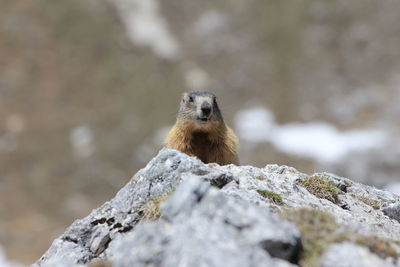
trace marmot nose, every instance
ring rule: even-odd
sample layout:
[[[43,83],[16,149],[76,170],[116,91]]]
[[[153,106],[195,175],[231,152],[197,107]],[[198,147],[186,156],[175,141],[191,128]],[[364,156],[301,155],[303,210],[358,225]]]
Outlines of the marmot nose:
[[[209,103],[205,102],[203,104],[202,102],[201,109],[202,113],[206,116],[209,116],[211,112],[211,105]]]

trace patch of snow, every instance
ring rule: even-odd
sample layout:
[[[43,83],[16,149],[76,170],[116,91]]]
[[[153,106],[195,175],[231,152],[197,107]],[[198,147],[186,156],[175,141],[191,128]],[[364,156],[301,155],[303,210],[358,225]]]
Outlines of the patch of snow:
[[[304,124],[296,123],[292,123],[284,125],[276,125],[273,114],[268,110],[261,107],[240,111],[235,118],[235,124],[238,134],[241,139],[253,144],[271,142],[279,151],[301,157],[310,158],[319,162],[337,162],[346,156],[349,152],[358,151],[366,151],[375,148],[383,147],[387,140],[387,135],[384,131],[370,129],[360,130],[354,130],[341,132],[331,125],[323,122],[317,122]]]
[[[0,266],[5,266],[3,267],[9,266],[4,252],[2,248],[0,246]]]
[[[271,133],[275,125],[275,121],[274,117],[272,113],[266,109],[262,107],[256,107],[254,108],[240,111],[236,114],[234,123],[236,127],[235,127],[239,137],[244,140],[250,142],[256,143],[260,143],[267,142],[271,140]]]
[[[342,133],[342,139],[344,146],[349,148],[349,150],[356,151],[361,151],[373,149],[383,147],[386,142],[388,138],[388,134],[382,130],[372,129],[367,129],[363,130],[353,130]]]
[[[351,151],[365,151],[374,148],[378,148],[384,144],[385,136],[382,132],[375,130],[357,130],[345,132],[339,132],[334,126],[321,122],[302,124],[290,124],[276,127],[273,133],[272,142],[277,149],[286,153],[304,157],[311,158],[317,161],[326,162],[336,162],[345,157]]]
[[[158,0],[109,0],[116,8],[126,28],[128,37],[133,44],[140,46],[150,46],[154,52],[161,57],[167,59],[174,59],[179,56],[180,50],[177,42],[171,33],[168,29],[167,23],[160,13],[160,9]]]
[[[400,183],[398,182],[394,182],[392,183],[388,183],[390,184],[386,185],[384,189],[388,191],[398,195],[400,196]]]
[[[327,124],[319,123],[305,125],[297,124],[291,124],[278,127],[274,130],[272,141],[275,147],[279,150],[286,153],[309,158],[313,158],[316,160],[329,161],[333,161],[343,156],[346,152],[346,148],[342,146],[340,138],[335,128]]]

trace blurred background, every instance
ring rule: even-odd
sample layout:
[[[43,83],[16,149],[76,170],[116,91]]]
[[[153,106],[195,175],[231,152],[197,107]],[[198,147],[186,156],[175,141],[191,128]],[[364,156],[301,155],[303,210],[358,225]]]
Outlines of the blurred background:
[[[135,172],[144,166],[161,149],[164,136],[174,122],[182,92],[190,90],[208,90],[216,94],[227,123],[235,129],[241,140],[240,164],[262,167],[274,163],[292,166],[305,173],[327,171],[400,194],[400,140],[400,24],[398,19],[399,1],[352,0],[267,0],[198,1],[180,0],[87,0],[49,1],[3,0],[0,9],[0,262],[6,258],[26,264],[36,261],[73,220],[86,216],[94,208],[113,197]]]

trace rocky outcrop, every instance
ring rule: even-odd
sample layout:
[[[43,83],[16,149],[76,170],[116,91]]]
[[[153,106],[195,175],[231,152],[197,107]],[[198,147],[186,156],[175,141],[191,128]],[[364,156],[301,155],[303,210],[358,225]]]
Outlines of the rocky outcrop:
[[[305,266],[363,266],[368,260],[394,267],[400,259],[400,224],[393,209],[400,204],[400,197],[391,193],[353,182],[348,179],[324,173],[309,176],[287,166],[267,165],[264,169],[247,166],[221,166],[214,164],[205,165],[200,161],[174,150],[164,149],[143,169],[138,172],[125,187],[120,190],[114,198],[97,209],[85,218],[75,221],[64,234],[55,240],[47,252],[33,266],[70,266],[100,263],[115,266],[288,266],[299,264]]]
[[[331,245],[323,257],[322,262],[322,267],[350,266],[378,267],[384,267],[391,266],[393,265],[387,262],[375,255],[369,252],[367,248],[355,245],[350,243],[344,242],[345,243]],[[339,263],[342,262],[342,265]]]

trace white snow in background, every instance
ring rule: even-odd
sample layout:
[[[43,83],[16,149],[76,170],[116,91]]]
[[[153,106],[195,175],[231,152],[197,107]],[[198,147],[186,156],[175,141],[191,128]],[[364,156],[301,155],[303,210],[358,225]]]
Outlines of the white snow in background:
[[[20,267],[24,266],[16,262],[8,260],[2,247],[0,245],[0,267]]]
[[[400,196],[400,183],[398,182],[393,182],[395,183],[390,183],[387,185],[386,185],[384,189],[395,194],[396,194]]]
[[[317,122],[306,124],[290,124],[276,127],[273,133],[272,142],[278,149],[286,153],[311,158],[317,161],[332,162],[338,161],[345,156],[351,151],[363,151],[379,147],[385,142],[385,136],[382,132],[371,130],[363,130],[340,132],[332,126],[326,123]]]
[[[115,6],[126,28],[128,37],[133,44],[140,46],[149,46],[158,55],[166,59],[174,59],[179,56],[180,50],[177,42],[168,29],[167,23],[160,13],[160,9],[158,0],[109,0]]]
[[[252,109],[243,110],[237,113],[235,117],[235,125],[238,132],[239,137],[244,140],[250,142],[257,143],[261,143],[266,142],[271,140],[271,133],[275,125],[275,120],[273,114],[264,108],[260,107],[257,107]]]
[[[340,160],[350,152],[357,151],[366,151],[370,149],[382,147],[388,139],[387,134],[383,131],[371,129],[344,131],[343,133],[330,124],[322,122],[317,122],[304,124],[296,123],[292,123],[284,125],[277,125],[273,115],[270,111],[262,107],[259,107],[240,111],[235,118],[235,127],[240,138],[250,143],[256,144],[270,142],[280,151],[289,154],[312,159],[321,162],[336,162]]]
[[[0,246],[0,267],[4,267],[9,266],[8,263],[8,262],[4,253],[3,249]]]

